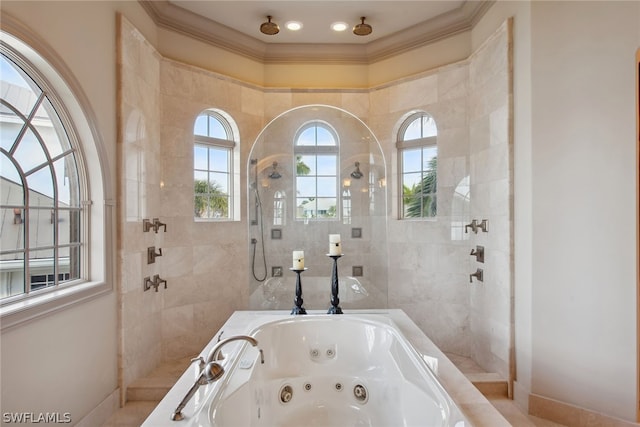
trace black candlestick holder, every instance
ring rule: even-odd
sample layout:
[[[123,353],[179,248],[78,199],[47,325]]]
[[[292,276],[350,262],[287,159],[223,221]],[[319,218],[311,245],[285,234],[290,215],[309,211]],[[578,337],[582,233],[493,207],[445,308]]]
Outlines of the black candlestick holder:
[[[343,314],[343,312],[339,305],[339,296],[338,298],[339,290],[338,274],[337,261],[343,254],[335,255],[328,254],[328,256],[333,259],[333,266],[331,284],[331,306],[326,314]]]
[[[307,270],[307,268],[299,269],[290,268],[290,270],[295,272],[297,276],[296,279],[295,295],[294,302],[295,306],[292,309],[291,314],[300,315],[307,314],[306,310],[303,306],[302,290],[301,279],[301,273]]]

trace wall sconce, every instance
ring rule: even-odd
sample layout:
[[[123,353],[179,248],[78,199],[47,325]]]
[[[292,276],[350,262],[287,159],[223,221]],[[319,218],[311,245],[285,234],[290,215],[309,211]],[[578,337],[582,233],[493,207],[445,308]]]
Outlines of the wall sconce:
[[[346,178],[344,179],[343,180],[343,187],[347,188],[351,186],[351,180],[347,178]]]

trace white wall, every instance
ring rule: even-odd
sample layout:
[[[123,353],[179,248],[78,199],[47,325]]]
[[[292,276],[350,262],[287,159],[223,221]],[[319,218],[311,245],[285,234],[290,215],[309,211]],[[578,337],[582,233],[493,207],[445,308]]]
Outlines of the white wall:
[[[117,296],[114,292],[109,294],[46,316],[27,324],[6,331],[0,336],[1,354],[1,412],[69,412],[73,423],[77,423],[117,389]],[[0,6],[3,18],[10,16],[32,30],[34,38],[44,41],[48,46],[49,53],[60,58],[89,101],[91,110],[96,118],[96,126],[104,144],[100,151],[106,154],[106,166],[110,171],[107,175],[114,180],[107,185],[111,190],[115,190],[116,164],[115,152],[116,140],[116,9],[121,8],[136,20],[136,24],[147,31],[150,38],[154,37],[151,21],[136,2],[23,2],[3,1]]]
[[[73,423],[78,422],[117,388],[117,363],[116,352],[117,344],[115,298],[113,294],[94,300],[3,333],[1,339],[1,386],[2,392],[1,405],[3,413],[30,412],[36,414],[50,412],[68,412]]]
[[[624,419],[635,420],[637,368],[636,291],[636,217],[635,158],[635,52],[640,44],[640,2],[498,2],[474,30],[474,40],[482,40],[482,34],[506,16],[514,15],[514,43],[515,291],[516,345],[517,379],[521,390]]]
[[[635,54],[639,41],[638,2],[535,2],[532,8],[532,117],[533,226],[532,257],[533,262],[532,371],[532,392],[631,420],[635,418],[637,369],[636,364],[636,255],[635,120]]]
[[[531,388],[531,363],[532,351],[531,347],[532,277],[531,243],[532,237],[532,217],[531,134],[531,4],[523,1],[502,1],[495,4],[476,25],[472,32],[472,43],[474,49],[481,43],[508,17],[513,17],[513,106],[514,112],[513,116],[514,198],[513,232],[514,238],[514,277],[513,304],[515,327],[514,326],[515,370],[514,399],[525,409],[528,405],[528,398]]]

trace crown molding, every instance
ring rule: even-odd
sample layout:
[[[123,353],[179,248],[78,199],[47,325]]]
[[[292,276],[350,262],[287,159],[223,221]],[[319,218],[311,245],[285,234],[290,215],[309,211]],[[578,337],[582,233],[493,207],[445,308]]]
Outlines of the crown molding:
[[[459,8],[413,26],[401,31],[365,44],[274,44],[266,43],[219,23],[174,5],[167,0],[137,0],[158,26],[187,36],[265,64],[308,63],[359,64],[370,64],[438,41],[451,36],[470,30],[493,4],[496,0],[468,0]]]

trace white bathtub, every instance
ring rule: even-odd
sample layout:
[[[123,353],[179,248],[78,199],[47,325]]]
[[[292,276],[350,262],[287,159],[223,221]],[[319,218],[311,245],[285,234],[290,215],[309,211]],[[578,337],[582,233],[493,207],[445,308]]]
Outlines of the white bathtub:
[[[262,316],[244,331],[258,340],[258,347],[252,347],[244,342],[226,345],[225,375],[217,382],[201,387],[185,410],[185,420],[167,423],[171,410],[162,413],[163,425],[232,427],[339,426],[444,426],[467,427],[471,425],[445,391],[421,354],[417,352],[389,318],[383,314],[323,315],[299,316]],[[175,406],[183,396],[170,392],[164,402],[172,395]],[[151,414],[144,426],[158,425]],[[262,364],[258,348],[263,350],[264,360]]]

